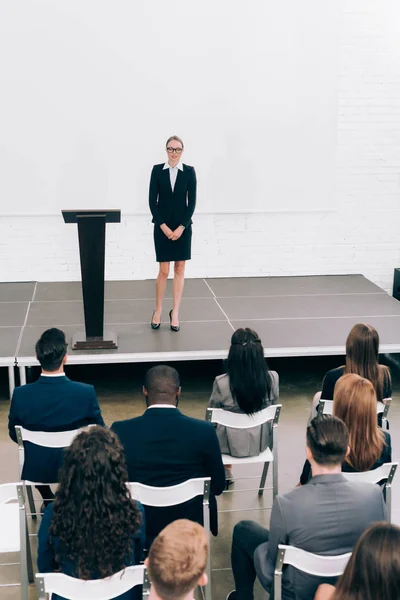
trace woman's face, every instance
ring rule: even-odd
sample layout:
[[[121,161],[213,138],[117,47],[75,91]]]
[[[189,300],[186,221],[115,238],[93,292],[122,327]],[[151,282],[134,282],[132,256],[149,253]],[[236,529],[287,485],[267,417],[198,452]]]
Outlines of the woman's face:
[[[182,144],[176,140],[172,140],[168,143],[167,148],[167,152],[168,160],[169,164],[173,167],[176,166],[181,158],[183,151]]]

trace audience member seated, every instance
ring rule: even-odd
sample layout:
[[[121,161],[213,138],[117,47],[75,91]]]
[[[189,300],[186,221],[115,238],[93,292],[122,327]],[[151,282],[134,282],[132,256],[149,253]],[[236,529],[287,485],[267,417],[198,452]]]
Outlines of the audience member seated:
[[[226,365],[227,373],[216,377],[208,406],[212,408],[220,408],[237,413],[243,413],[251,415],[277,402],[279,397],[279,381],[278,374],[274,371],[269,371],[267,363],[264,357],[264,350],[260,339],[256,332],[248,328],[244,329],[240,328],[232,335],[230,348]],[[222,453],[231,455],[235,457],[245,457],[257,455],[266,449],[270,442],[271,426],[268,424],[244,430],[240,430],[222,426],[218,424],[216,430]]]
[[[385,522],[381,522],[373,525],[366,530],[360,538],[355,547],[344,573],[340,578],[336,587],[326,584],[320,585],[314,600],[392,600],[400,598],[400,528]]]
[[[38,568],[40,572],[60,571],[65,574],[85,580],[105,578],[120,571],[126,566],[139,563],[142,559],[144,543],[144,515],[142,506],[132,499],[126,486],[127,473],[122,446],[114,433],[102,427],[93,427],[80,433],[65,452],[65,458],[60,471],[60,482],[54,501],[48,505],[44,513],[38,534]],[[135,589],[117,597],[126,600],[141,598],[141,589]]]
[[[232,566],[236,589],[227,596],[229,600],[253,600],[253,587],[256,575],[267,593],[272,593],[274,573],[279,544],[292,545],[309,552],[324,555],[335,555],[350,552],[360,536],[371,523],[387,519],[386,509],[380,488],[366,483],[355,483],[347,481],[341,473],[341,466],[348,451],[349,436],[345,424],[335,416],[325,415],[313,420],[307,429],[307,440],[306,455],[312,466],[313,477],[308,485],[296,488],[287,494],[277,496],[273,505],[269,531],[253,521],[241,521],[234,527],[232,547]],[[300,572],[290,566],[284,568],[282,585],[284,599],[308,600],[314,597],[319,583],[336,583],[334,578],[326,580]]]
[[[346,363],[345,365],[329,371],[325,376],[323,383],[321,395],[316,394],[313,401],[312,418],[316,416],[317,406],[320,399],[327,400],[332,400],[334,396],[334,391],[336,383],[343,374],[353,373],[369,380],[373,385],[376,392],[377,400],[381,402],[392,395],[392,384],[390,371],[388,367],[379,364],[379,335],[375,328],[369,325],[358,323],[351,330],[346,341]],[[382,415],[378,415],[379,426],[382,426]]]
[[[90,385],[71,381],[64,373],[64,366],[67,360],[67,345],[64,334],[60,329],[53,328],[44,332],[36,344],[36,356],[41,366],[41,375],[35,383],[16,387],[13,394],[10,409],[8,425],[10,438],[16,443],[15,425],[19,425],[29,430],[36,431],[53,432],[77,429],[92,424],[104,425],[94,387]],[[45,483],[55,483],[58,479],[58,473],[63,457],[63,449],[51,449],[25,442],[25,461],[21,479]],[[46,505],[54,496],[49,486],[37,486]]]
[[[128,420],[116,422],[111,427],[119,437],[124,447],[128,471],[129,481],[160,487],[172,486],[193,478],[211,477],[210,510],[211,531],[217,535],[217,511],[215,495],[221,494],[225,487],[225,476],[219,443],[213,425],[207,422],[185,416],[177,408],[181,392],[179,376],[174,368],[158,364],[146,373],[143,391],[148,408],[142,416]],[[187,518],[203,524],[203,508],[200,497],[175,507],[158,508],[145,507],[147,527],[146,532],[150,543],[166,525],[179,518]]]
[[[208,550],[208,541],[205,529],[198,524],[188,520],[183,519],[175,521],[162,530],[151,546],[148,557],[145,561],[148,570],[151,583],[151,587],[149,600],[193,600],[196,587],[206,585],[208,581],[206,570]]]
[[[378,426],[376,417],[377,401],[374,387],[370,381],[355,374],[348,374],[341,377],[336,384],[334,393],[333,414],[344,421],[349,431],[349,444],[350,450],[342,466],[342,471],[349,472],[362,472],[378,468],[384,463],[391,462],[392,458],[390,433],[383,431]],[[306,461],[300,480],[303,486],[311,476],[310,462]]]

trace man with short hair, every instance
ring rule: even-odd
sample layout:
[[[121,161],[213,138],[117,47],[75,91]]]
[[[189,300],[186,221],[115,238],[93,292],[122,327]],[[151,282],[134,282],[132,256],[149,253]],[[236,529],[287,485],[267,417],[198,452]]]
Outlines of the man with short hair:
[[[253,583],[257,575],[265,591],[272,593],[274,573],[279,544],[290,545],[319,555],[338,555],[350,552],[360,536],[370,524],[387,519],[386,507],[380,487],[376,485],[349,482],[341,473],[342,464],[349,451],[348,444],[349,438],[347,429],[343,421],[332,415],[323,415],[312,420],[307,430],[307,440],[306,455],[311,464],[313,476],[309,483],[275,499],[272,510],[269,531],[253,521],[241,521],[234,527],[231,558],[236,590],[228,595],[227,600],[253,600]],[[318,585],[324,582],[334,584],[337,578],[321,578],[305,574],[287,565],[283,570],[282,593],[283,600],[304,600],[314,598]]]
[[[151,587],[149,600],[193,600],[196,587],[207,585],[208,581],[206,573],[207,560],[209,548],[207,535],[203,527],[197,523],[184,519],[173,522],[164,528],[155,539],[150,549],[148,557],[145,561],[151,582]]]
[[[52,328],[45,331],[35,345],[37,359],[41,366],[41,375],[36,382],[14,388],[10,409],[8,425],[10,438],[16,443],[15,425],[19,425],[28,430],[50,432],[73,430],[92,424],[104,425],[94,387],[90,385],[72,381],[65,375],[64,366],[67,361],[67,345],[64,334],[60,329]],[[25,442],[25,460],[22,475],[22,479],[44,483],[57,483],[58,473],[63,457],[63,449],[51,449]],[[46,504],[54,497],[49,486],[37,486]]]
[[[181,392],[179,376],[174,368],[163,365],[158,365],[147,371],[143,388],[147,409],[143,415],[139,417],[114,423],[111,428],[118,436],[125,450],[129,481],[160,487],[172,486],[193,478],[210,477],[210,523],[212,532],[217,535],[217,511],[215,495],[221,494],[225,488],[225,475],[219,443],[213,425],[208,422],[188,417],[181,413],[177,407]],[[147,536],[150,542],[168,524],[176,519],[187,518],[202,523],[203,512],[201,498],[199,497],[175,507],[157,508],[145,507]]]

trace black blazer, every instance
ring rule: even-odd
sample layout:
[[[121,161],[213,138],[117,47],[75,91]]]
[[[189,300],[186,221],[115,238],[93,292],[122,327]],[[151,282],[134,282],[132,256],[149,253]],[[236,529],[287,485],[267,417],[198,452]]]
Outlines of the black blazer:
[[[104,425],[94,387],[90,385],[72,381],[65,376],[55,377],[48,377],[40,376],[36,383],[15,387],[10,408],[8,425],[10,438],[16,443],[15,425],[20,425],[29,430],[51,432],[73,430],[91,424]],[[25,461],[21,479],[44,483],[53,483],[57,481],[59,469],[63,459],[63,449],[50,449],[35,445],[29,442],[25,442]]]
[[[160,487],[178,484],[191,478],[204,477],[211,477],[210,514],[212,532],[217,535],[217,516],[215,495],[221,494],[225,487],[225,474],[219,444],[213,424],[185,416],[177,408],[150,408],[140,417],[114,423],[111,428],[118,436],[124,447],[127,464],[129,481]],[[150,508],[145,506],[146,520],[146,531],[148,538],[153,538],[169,523],[180,518],[188,518],[202,524],[203,520],[201,499],[196,499],[176,507],[166,508]]]
[[[195,209],[197,184],[195,171],[193,167],[183,164],[183,172],[179,168],[173,192],[171,186],[169,169],[163,169],[164,163],[153,166],[151,176],[149,194],[149,204],[152,215],[152,222],[159,226],[165,223],[174,231],[180,224],[187,228],[192,222],[192,217]]]

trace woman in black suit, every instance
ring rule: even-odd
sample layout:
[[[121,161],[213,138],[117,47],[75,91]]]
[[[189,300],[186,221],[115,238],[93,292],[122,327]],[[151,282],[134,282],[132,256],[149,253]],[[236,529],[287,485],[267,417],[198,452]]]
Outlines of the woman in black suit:
[[[184,279],[185,261],[191,259],[192,217],[195,209],[197,181],[194,168],[181,163],[181,158],[184,148],[182,140],[177,136],[172,136],[167,141],[166,146],[168,161],[164,164],[154,165],[151,176],[149,195],[149,203],[154,225],[154,239],[157,263],[159,261],[159,272],[156,282],[156,307],[151,320],[151,329],[159,329],[161,321],[162,304],[170,268],[170,262],[174,261],[173,300],[173,307],[169,314],[171,331],[179,331],[179,308],[184,285]]]

